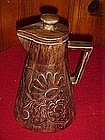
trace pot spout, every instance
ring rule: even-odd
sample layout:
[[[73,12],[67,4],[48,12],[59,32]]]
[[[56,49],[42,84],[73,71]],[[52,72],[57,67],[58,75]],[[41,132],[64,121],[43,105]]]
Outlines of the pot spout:
[[[23,30],[18,30],[17,35],[19,40],[22,44],[22,45],[27,52],[29,51],[31,40],[32,39],[28,38],[28,36],[27,32],[21,31]]]

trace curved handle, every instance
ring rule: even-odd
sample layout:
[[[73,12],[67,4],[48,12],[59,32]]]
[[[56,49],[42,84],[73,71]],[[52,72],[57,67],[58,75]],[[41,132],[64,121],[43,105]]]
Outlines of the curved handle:
[[[92,42],[82,41],[68,41],[68,48],[70,49],[77,50],[77,49],[81,50],[81,53],[80,58],[78,62],[77,67],[74,74],[70,77],[70,79],[72,83],[73,84],[77,84],[80,80],[84,71],[86,65],[88,61],[90,55],[93,49]]]

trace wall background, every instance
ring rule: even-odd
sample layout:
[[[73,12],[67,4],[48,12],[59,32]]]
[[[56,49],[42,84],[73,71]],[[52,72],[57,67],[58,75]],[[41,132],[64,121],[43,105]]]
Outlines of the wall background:
[[[94,36],[93,37],[94,46],[95,45],[105,45],[105,0],[100,0],[100,5],[99,10],[95,10],[97,11],[93,14],[88,11],[88,7],[91,2],[91,0],[66,0],[20,0],[0,0],[0,51],[2,51],[11,46],[12,46],[20,44],[20,43],[16,35],[16,23],[23,19],[37,16],[37,15],[41,15],[41,9],[44,5],[45,6],[55,7],[56,14],[64,18],[68,21],[68,24],[69,32],[73,34],[90,35]],[[43,12],[50,11],[48,12],[53,12],[50,8],[48,9],[45,8]],[[31,22],[35,23],[34,19],[34,17],[32,22],[32,19],[33,18],[31,18]],[[78,39],[77,35],[76,38]],[[95,7],[92,8],[95,9]]]

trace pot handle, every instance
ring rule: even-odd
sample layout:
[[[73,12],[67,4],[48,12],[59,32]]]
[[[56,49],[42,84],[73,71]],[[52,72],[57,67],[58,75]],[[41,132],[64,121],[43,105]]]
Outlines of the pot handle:
[[[68,49],[77,50],[81,50],[81,52],[79,60],[75,71],[74,74],[71,75],[70,79],[72,83],[73,84],[77,84],[80,80],[83,74],[84,70],[89,58],[91,53],[93,49],[92,42],[84,41],[68,41]]]

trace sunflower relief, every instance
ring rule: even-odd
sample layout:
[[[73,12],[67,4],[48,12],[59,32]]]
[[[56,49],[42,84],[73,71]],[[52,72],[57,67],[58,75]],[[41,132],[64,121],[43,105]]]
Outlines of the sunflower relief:
[[[26,92],[25,92],[27,100],[28,100],[27,103],[23,103],[22,112],[23,112],[21,118],[25,121],[31,121],[35,127],[36,126],[42,125],[45,123],[49,120],[50,122],[58,124],[67,123],[69,119],[68,116],[69,116],[68,112],[69,108],[67,95],[64,94],[65,84],[64,75],[60,74],[57,72],[54,73],[50,71],[48,71],[44,73],[38,73],[36,77],[34,76],[31,78],[29,84],[28,84]],[[26,76],[25,80],[29,79],[29,78],[26,74]]]

